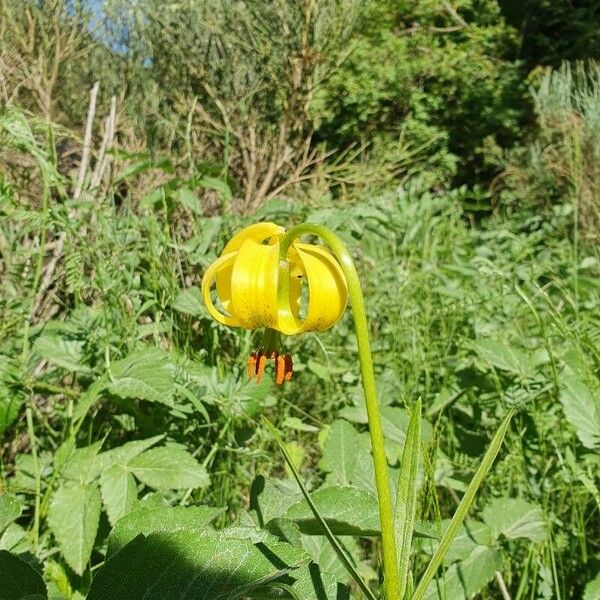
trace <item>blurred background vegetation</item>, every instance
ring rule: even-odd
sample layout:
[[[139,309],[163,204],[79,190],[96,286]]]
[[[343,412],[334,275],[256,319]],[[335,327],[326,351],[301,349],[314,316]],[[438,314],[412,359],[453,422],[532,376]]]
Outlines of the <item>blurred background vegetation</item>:
[[[0,535],[0,548],[32,554],[42,567],[54,598],[77,598],[87,590],[94,566],[103,561],[107,532],[119,511],[103,496],[109,519],[99,509],[86,562],[75,566],[59,525],[48,515],[68,475],[66,442],[83,449],[103,440],[105,449],[166,432],[170,442],[185,446],[211,475],[211,485],[185,492],[166,491],[159,500],[138,481],[139,501],[226,505],[230,521],[248,507],[250,486],[257,475],[288,477],[269,436],[254,419],[265,410],[278,423],[313,489],[329,477],[335,452],[324,437],[349,422],[358,437],[365,430],[350,319],[325,336],[287,340],[297,365],[294,382],[282,390],[248,384],[243,373],[245,357],[257,342],[248,332],[229,331],[209,321],[196,291],[204,268],[213,261],[232,231],[257,218],[289,224],[306,219],[328,225],[350,244],[364,279],[381,389],[389,418],[390,464],[396,465],[403,440],[404,407],[421,396],[430,426],[428,476],[420,495],[420,520],[438,524],[450,514],[502,416],[513,404],[520,407],[503,454],[483,492],[474,515],[498,533],[494,539],[471,541],[453,554],[454,581],[431,592],[431,598],[516,598],[600,599],[600,464],[597,451],[600,444],[600,303],[600,9],[594,0],[104,0],[0,0],[0,488],[20,498],[24,513]],[[498,525],[490,514],[516,498],[527,527]],[[375,580],[377,564],[368,544],[361,543],[362,574]],[[311,547],[315,559],[340,572],[324,549]],[[117,385],[128,373],[155,387]],[[429,551],[425,543],[414,566],[418,571]],[[484,547],[489,569],[479,571]]]

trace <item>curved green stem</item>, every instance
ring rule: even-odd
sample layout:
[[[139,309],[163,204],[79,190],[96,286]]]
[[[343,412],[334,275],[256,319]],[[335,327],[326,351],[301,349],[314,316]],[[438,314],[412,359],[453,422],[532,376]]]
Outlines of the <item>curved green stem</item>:
[[[400,590],[394,524],[394,512],[389,484],[387,458],[385,452],[383,429],[375,380],[364,300],[359,278],[351,256],[343,242],[332,232],[323,226],[308,224],[301,224],[288,230],[280,242],[280,259],[285,262],[290,245],[295,239],[303,235],[314,235],[320,237],[330,248],[341,267],[346,279],[353,313],[363,385],[367,411],[379,504],[383,557],[384,585],[386,600],[400,600]],[[282,288],[287,285],[286,278],[282,278]]]

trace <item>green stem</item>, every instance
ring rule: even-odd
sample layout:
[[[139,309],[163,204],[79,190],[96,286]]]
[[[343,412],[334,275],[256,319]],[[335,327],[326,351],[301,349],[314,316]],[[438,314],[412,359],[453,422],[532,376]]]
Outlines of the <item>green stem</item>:
[[[394,514],[388,475],[388,466],[386,457],[382,424],[371,353],[365,305],[359,278],[351,256],[343,242],[332,232],[323,226],[308,224],[302,224],[289,229],[280,242],[280,258],[285,261],[290,246],[295,239],[303,235],[314,235],[320,237],[330,248],[341,267],[346,279],[353,313],[365,400],[368,418],[379,506],[381,530],[385,595],[387,600],[400,600],[400,590],[394,524]],[[284,277],[283,286],[287,283]]]
[[[34,428],[31,408],[26,408],[26,417],[29,437],[30,439],[31,452],[35,473],[35,494],[34,517],[32,528],[33,542],[36,551],[38,550],[39,542],[40,514],[41,482],[40,464],[39,462],[37,450],[37,441]]]

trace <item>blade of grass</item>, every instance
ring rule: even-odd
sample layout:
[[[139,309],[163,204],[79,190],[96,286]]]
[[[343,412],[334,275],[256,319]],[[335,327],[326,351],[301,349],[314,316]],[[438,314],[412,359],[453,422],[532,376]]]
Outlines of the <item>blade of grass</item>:
[[[411,561],[412,541],[416,518],[417,500],[417,484],[418,468],[421,445],[421,399],[418,399],[413,408],[407,432],[400,468],[400,476],[395,511],[395,530],[398,553],[398,559],[400,586],[400,597],[404,598],[406,593]]]
[[[495,459],[500,449],[514,412],[512,408],[502,422],[492,441],[464,495],[443,537],[426,570],[412,596],[411,600],[421,600],[425,593],[437,570],[441,565],[446,553],[468,513],[468,512],[483,481]]]
[[[323,517],[319,512],[303,482],[298,471],[295,466],[291,457],[288,452],[275,427],[267,418],[263,416],[262,420],[271,432],[281,451],[290,469],[300,488],[303,495],[315,517],[321,526],[324,534],[326,536],[340,560],[361,590],[369,600],[376,600],[376,598],[367,585],[358,573],[344,550],[337,540]]]

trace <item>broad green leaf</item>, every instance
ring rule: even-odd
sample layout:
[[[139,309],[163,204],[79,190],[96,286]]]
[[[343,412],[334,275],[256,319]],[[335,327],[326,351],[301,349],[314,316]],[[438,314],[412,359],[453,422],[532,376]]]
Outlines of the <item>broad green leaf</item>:
[[[455,537],[464,521],[481,485],[498,454],[515,410],[511,410],[503,420],[493,438],[477,470],[455,512],[446,531],[441,539],[438,547],[429,563],[414,592],[411,600],[421,600],[433,579]]]
[[[172,406],[174,391],[174,372],[166,353],[156,348],[149,347],[136,350],[125,358],[111,364],[111,381],[107,386],[108,391],[121,398],[127,398],[140,399]]]
[[[126,465],[137,456],[157,443],[166,436],[162,434],[150,438],[128,442],[118,447],[108,450],[97,455],[96,460],[96,467],[99,473],[115,465]]]
[[[64,478],[69,479],[83,483],[90,483],[97,478],[100,473],[97,462],[97,456],[102,444],[102,440],[89,446],[81,448],[74,448],[72,444],[66,443],[63,445],[57,454],[57,464],[61,464],[60,473]]]
[[[206,309],[202,300],[199,287],[191,287],[191,288],[180,290],[172,305],[174,310],[195,317],[203,316],[207,314]]]
[[[330,473],[328,480],[329,482],[341,485],[349,485],[353,483],[358,453],[360,448],[359,443],[359,434],[353,425],[343,419],[337,419],[332,425],[323,450],[323,455],[319,465],[325,472]]]
[[[292,459],[289,455],[283,442],[277,430],[269,420],[263,417],[264,424],[268,427],[275,439],[302,493],[305,502],[319,527],[321,534],[325,535],[344,566],[364,595],[370,600],[375,600],[373,593],[357,571],[351,559],[346,552],[337,539],[329,526],[325,517],[319,510],[316,504],[305,486],[299,473],[295,467]]]
[[[101,493],[110,523],[114,526],[117,521],[122,517],[132,511],[136,504],[137,498],[137,487],[136,482],[132,474],[123,465],[116,464],[103,472],[100,479]]]
[[[0,550],[0,600],[43,600],[47,598],[47,591],[46,586],[40,574],[31,566],[26,562],[5,550]]]
[[[394,519],[396,542],[400,579],[400,597],[403,598],[407,589],[412,557],[412,541],[417,513],[418,472],[421,448],[421,401],[419,398],[413,407],[400,466],[400,479],[398,487]]]
[[[498,550],[484,546],[478,546],[465,560],[454,563],[437,579],[431,582],[424,596],[425,600],[472,600],[487,584],[493,578],[496,571],[502,569],[502,559]]]
[[[79,575],[83,574],[87,566],[93,547],[100,518],[101,502],[100,493],[96,485],[72,481],[68,481],[55,491],[49,508],[48,521],[53,534],[57,541],[60,549],[70,567]]]
[[[473,343],[474,348],[478,355],[486,362],[499,369],[518,375],[523,376],[529,374],[535,368],[535,364],[530,355],[510,344],[506,340],[498,339],[481,339]]]
[[[583,600],[600,600],[600,571],[594,579],[587,583],[584,591]]]
[[[191,212],[197,215],[202,216],[202,205],[199,198],[193,191],[188,188],[179,188],[173,196],[182,204],[191,210]]]
[[[15,422],[18,416],[25,399],[25,395],[22,391],[6,386],[0,381],[0,435]]]
[[[291,572],[290,577],[295,581],[290,587],[300,600],[350,600],[350,593],[347,587],[337,581],[335,575],[315,563],[310,563],[309,565],[303,566],[296,570]]]
[[[54,334],[45,333],[41,335],[35,342],[33,348],[35,352],[53,364],[72,372],[91,372],[90,368],[83,360],[83,342],[73,340],[69,340]]]
[[[0,498],[0,533],[2,533],[7,526],[21,516],[22,508],[21,503],[16,497],[8,495],[2,495]]]
[[[9,551],[15,554],[20,554],[30,552],[32,550],[30,537],[28,532],[20,525],[14,522],[8,525],[0,537],[0,549]]]
[[[303,535],[301,539],[301,545],[311,556],[314,562],[318,564],[324,571],[334,576],[339,581],[345,583],[350,582],[352,578],[341,561],[333,548],[325,536],[313,536]],[[358,558],[359,554],[359,547],[355,538],[347,536],[339,540],[347,554],[352,557]],[[361,565],[356,565],[359,570]]]
[[[488,524],[478,521],[469,519],[462,524],[448,549],[444,558],[443,564],[448,565],[458,560],[464,560],[479,546],[492,546],[495,539]],[[435,553],[437,542],[432,538],[423,541],[422,547],[424,551],[431,555]],[[433,525],[431,532],[438,531],[443,535],[447,530],[450,524],[450,519],[445,519],[438,525]]]
[[[526,538],[535,542],[540,542],[546,540],[546,531],[542,512],[538,505],[520,499],[498,498],[489,502],[482,512],[483,519],[490,527],[495,538],[503,535],[509,539]]]
[[[224,512],[226,508],[217,508],[201,506],[181,507],[140,508],[130,513],[119,520],[109,536],[107,555],[111,555],[118,551],[140,534],[148,535],[159,531],[171,532],[182,530],[196,530],[199,536],[215,518]]]
[[[250,508],[256,511],[260,524],[265,525],[272,520],[283,516],[291,506],[300,501],[302,497],[300,490],[297,484],[294,480],[281,480],[269,478],[260,475],[257,476],[252,485],[251,494]]]
[[[600,395],[598,391],[594,392],[583,380],[580,375],[568,371],[563,373],[560,379],[561,389],[560,398],[566,418],[574,428],[582,444],[586,447],[592,449],[597,448],[600,444]]]
[[[41,474],[42,480],[52,473],[52,457],[48,452],[43,452],[38,455],[38,460],[36,461],[31,454],[17,454],[15,461],[15,472],[11,482],[11,486],[16,492],[25,491],[34,493],[36,489],[36,480],[38,472]]]
[[[76,428],[78,428],[89,411],[92,407],[100,398],[102,392],[109,380],[104,376],[98,379],[84,392],[80,396],[74,408],[73,419]]]
[[[169,489],[180,489],[204,487],[209,484],[210,478],[205,468],[188,452],[182,448],[167,446],[168,447],[153,448],[142,453],[129,462],[128,466],[136,477],[148,486],[158,490]]]
[[[193,530],[155,533],[146,536],[140,535],[107,561],[94,578],[86,600],[130,600],[134,597],[149,600],[164,600],[171,597],[180,600],[232,600],[241,599],[252,590],[278,578],[307,563],[310,559],[304,551],[283,543],[268,543],[263,547],[255,545],[249,540],[231,539],[216,534],[211,536]]]
[[[335,535],[379,536],[380,530],[378,503],[376,497],[368,492],[353,487],[343,486],[328,486],[311,493],[311,497],[319,512],[325,520]],[[285,517],[294,521],[298,524],[302,533],[313,535],[322,535],[322,528],[304,499],[288,509]]]
[[[46,560],[44,566],[44,579],[48,586],[48,595],[50,600],[83,600],[83,596],[74,590],[69,577],[68,568],[64,563],[51,560]]]
[[[295,441],[291,441],[286,444],[286,449],[296,469],[300,469],[301,468],[306,456],[306,452],[303,446],[299,443]],[[290,478],[292,474],[289,466],[286,465],[286,475]]]
[[[386,442],[386,452],[389,460],[392,462],[400,459],[410,419],[405,409],[395,406],[381,406],[382,425]],[[345,418],[353,422],[368,425],[367,409],[364,405],[342,409],[340,414]],[[428,443],[433,434],[433,429],[430,423],[426,420],[422,419],[421,424],[421,435],[423,443]]]
[[[302,546],[302,537],[298,525],[289,519],[281,518],[276,518],[268,522],[264,527],[265,530],[274,535],[280,540],[296,546]],[[246,518],[250,515],[247,513],[243,513]]]

